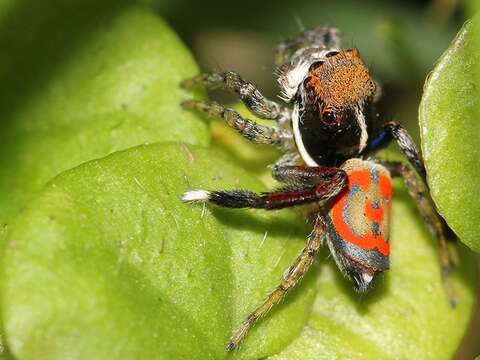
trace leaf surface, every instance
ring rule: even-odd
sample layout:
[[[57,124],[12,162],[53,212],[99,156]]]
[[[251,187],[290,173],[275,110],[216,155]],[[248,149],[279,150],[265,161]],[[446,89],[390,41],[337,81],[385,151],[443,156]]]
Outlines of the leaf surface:
[[[474,302],[472,260],[464,254],[453,280],[460,303],[456,309],[449,308],[443,291],[435,247],[402,189],[396,198],[392,239],[392,268],[366,297],[355,294],[323,251],[319,258],[319,268],[314,267],[299,286],[269,316],[250,332],[239,352],[228,356],[223,347],[232,331],[278,282],[282,274],[303,246],[309,229],[299,215],[287,210],[273,212],[223,209],[181,203],[179,197],[187,189],[248,188],[259,192],[266,188],[221,152],[180,144],[160,144],[134,148],[81,166],[63,174],[50,183],[18,219],[9,233],[2,293],[2,313],[10,349],[17,358],[42,358],[48,348],[48,359],[77,358],[234,358],[255,359],[275,354],[284,359],[313,359],[360,354],[403,358],[414,352],[424,358],[448,358],[454,353],[465,331]],[[312,314],[310,312],[318,276],[318,292]]]
[[[432,195],[440,211],[460,239],[473,250],[480,251],[480,202],[475,192],[479,185],[480,167],[480,120],[478,87],[480,83],[479,60],[478,52],[479,44],[477,18],[472,22],[468,22],[460,31],[448,50],[442,56],[425,84],[425,88],[419,111],[423,153]]]
[[[48,359],[77,358],[222,358],[228,356],[223,347],[232,331],[276,283],[285,269],[302,247],[309,229],[291,212],[229,211],[182,204],[180,195],[191,187],[222,188],[239,186],[260,191],[264,187],[218,152],[175,144],[138,147],[76,168],[55,179],[36,199],[13,227],[7,245],[2,309],[9,348],[19,358],[42,358],[48,348]],[[298,334],[306,321],[314,295],[314,271],[298,289],[291,293],[281,310],[254,329],[237,358],[259,358],[279,351]]]
[[[0,222],[2,230],[35,193],[51,178],[61,172],[89,160],[140,144],[164,140],[180,140],[196,144],[209,144],[208,126],[193,114],[182,110],[179,104],[186,95],[178,86],[181,79],[195,74],[198,70],[190,54],[175,35],[161,19],[127,1],[78,1],[50,1],[44,2],[28,2],[29,6],[11,5],[0,24],[0,44],[4,51],[0,63],[0,68],[8,70],[0,73],[0,115],[2,123],[0,155]],[[32,24],[27,29],[25,23]]]

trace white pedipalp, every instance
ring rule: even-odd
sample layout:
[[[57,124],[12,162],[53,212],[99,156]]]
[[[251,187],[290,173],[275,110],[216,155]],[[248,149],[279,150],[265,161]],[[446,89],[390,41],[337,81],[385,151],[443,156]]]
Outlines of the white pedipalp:
[[[298,90],[298,86],[302,83],[305,78],[311,64],[305,61],[301,61],[284,75],[279,78],[279,82],[281,89],[281,97],[284,101],[289,102],[294,97]]]
[[[293,60],[287,70],[280,73],[278,80],[281,90],[281,97],[285,102],[290,102],[296,94],[300,85],[306,78],[311,65],[316,62],[325,59],[327,54],[333,51],[340,51],[337,49],[315,48],[313,52],[307,54],[303,54],[307,51],[312,51],[312,48],[299,49],[292,59],[302,59],[297,61]]]

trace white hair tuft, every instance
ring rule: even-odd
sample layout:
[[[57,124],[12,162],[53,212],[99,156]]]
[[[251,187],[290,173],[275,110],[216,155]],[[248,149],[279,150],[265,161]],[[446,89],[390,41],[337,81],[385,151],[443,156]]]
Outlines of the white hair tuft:
[[[205,190],[194,190],[185,192],[180,199],[184,202],[199,202],[206,201],[208,200],[210,196],[210,192]]]

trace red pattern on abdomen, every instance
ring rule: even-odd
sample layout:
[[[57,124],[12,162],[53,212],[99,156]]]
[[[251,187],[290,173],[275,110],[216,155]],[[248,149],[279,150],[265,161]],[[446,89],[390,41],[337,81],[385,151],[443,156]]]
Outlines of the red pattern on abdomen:
[[[336,231],[342,239],[363,249],[370,250],[377,249],[382,255],[389,256],[388,232],[385,239],[382,234],[375,234],[373,230],[374,223],[377,223],[379,228],[383,227],[388,230],[388,225],[383,222],[388,221],[390,217],[392,192],[392,187],[390,179],[383,174],[378,173],[378,183],[374,185],[371,171],[362,169],[363,170],[355,170],[348,173],[348,187],[341,193],[337,197],[334,201],[331,211],[331,217]],[[345,221],[346,213],[349,209],[349,196],[354,185],[358,186],[358,191],[365,196],[361,196],[365,203],[361,208],[363,212],[362,216],[356,216],[358,222],[359,217],[370,230],[362,234],[358,234],[354,231],[355,227],[351,213],[347,220],[349,224]],[[376,200],[378,207],[373,207],[373,200]],[[374,198],[369,198],[370,194],[375,194]],[[378,188],[371,188],[373,186]]]

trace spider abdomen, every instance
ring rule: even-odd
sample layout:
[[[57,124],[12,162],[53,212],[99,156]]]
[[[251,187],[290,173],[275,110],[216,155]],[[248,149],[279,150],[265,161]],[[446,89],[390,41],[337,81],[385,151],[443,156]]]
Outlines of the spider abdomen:
[[[358,291],[365,291],[369,284],[376,274],[388,270],[390,249],[389,242],[389,225],[391,213],[392,186],[389,171],[382,166],[372,161],[366,161],[358,159],[352,159],[345,162],[342,168],[348,174],[348,186],[333,200],[329,215],[330,228],[328,236],[329,245],[337,263],[342,271],[353,280]]]

